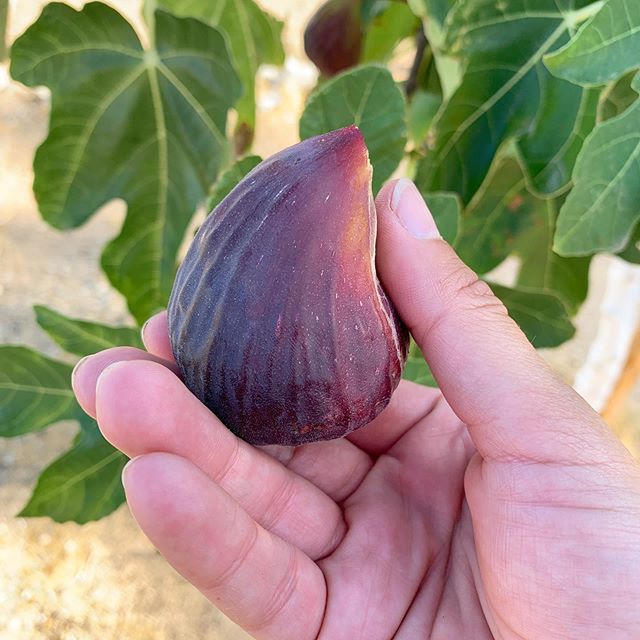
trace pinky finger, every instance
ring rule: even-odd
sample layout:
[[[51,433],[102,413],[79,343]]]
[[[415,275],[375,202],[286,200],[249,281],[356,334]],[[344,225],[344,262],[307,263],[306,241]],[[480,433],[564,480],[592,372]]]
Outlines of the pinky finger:
[[[136,458],[127,465],[123,479],[130,509],[141,528],[170,564],[227,615],[259,640],[311,640],[317,636],[321,624],[326,598],[326,588],[323,575],[317,565],[298,549],[262,528],[227,494],[194,465],[180,456],[164,453],[150,453]]]
[[[171,362],[175,362],[169,338],[167,315],[167,311],[163,311],[149,318],[142,328],[142,339],[146,349],[150,353]]]

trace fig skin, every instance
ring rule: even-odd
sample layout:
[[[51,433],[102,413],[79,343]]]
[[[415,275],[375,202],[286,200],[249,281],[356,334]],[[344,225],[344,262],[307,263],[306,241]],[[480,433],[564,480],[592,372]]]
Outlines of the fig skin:
[[[375,270],[376,215],[371,190],[372,173],[365,144],[358,127],[352,126],[301,142],[270,157],[250,172],[203,222],[178,272],[168,307],[169,331],[173,352],[186,386],[237,435],[252,444],[296,445],[340,437],[369,423],[385,408],[399,382],[407,354],[408,334],[378,282]]]
[[[304,45],[306,54],[324,75],[331,76],[358,64],[361,54],[363,39],[359,0],[329,0],[312,16],[305,30],[304,37]]]

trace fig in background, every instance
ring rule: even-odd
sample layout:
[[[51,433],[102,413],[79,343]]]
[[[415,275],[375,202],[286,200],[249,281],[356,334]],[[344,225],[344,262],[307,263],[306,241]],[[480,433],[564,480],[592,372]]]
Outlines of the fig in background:
[[[324,75],[332,76],[359,63],[363,39],[363,29],[361,19],[360,0],[329,0],[311,17],[304,34],[304,45],[306,54]]]

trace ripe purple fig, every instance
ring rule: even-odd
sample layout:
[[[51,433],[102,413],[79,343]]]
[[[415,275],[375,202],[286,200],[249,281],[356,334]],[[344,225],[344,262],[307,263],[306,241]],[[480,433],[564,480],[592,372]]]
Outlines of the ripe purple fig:
[[[305,30],[304,37],[304,45],[306,54],[324,75],[332,76],[359,63],[363,38],[359,0],[328,0],[311,18]]]
[[[363,137],[357,127],[353,126],[303,141],[265,160],[246,176],[203,222],[178,272],[169,304],[169,331],[174,355],[187,387],[235,433],[250,443],[293,445],[340,437],[371,422],[388,403],[401,377],[407,353],[408,334],[378,282],[375,269],[376,218],[371,187],[372,171]]]

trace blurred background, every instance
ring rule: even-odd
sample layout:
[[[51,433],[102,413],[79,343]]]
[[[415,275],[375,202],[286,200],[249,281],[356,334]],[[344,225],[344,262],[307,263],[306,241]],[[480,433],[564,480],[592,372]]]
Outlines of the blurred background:
[[[72,523],[56,524],[47,519],[22,519],[14,516],[25,504],[40,470],[68,446],[77,427],[71,424],[60,425],[22,438],[0,440],[0,640],[144,639],[236,639],[248,637],[173,572],[139,531],[125,506],[101,521],[81,526]],[[125,323],[129,319],[123,300],[108,283],[98,264],[105,238],[114,237],[122,222],[125,208],[119,201],[110,203],[80,229],[61,233],[46,225],[39,216],[32,191],[34,151],[46,136],[49,111],[49,92],[45,89],[33,91],[9,79],[6,62],[0,69],[0,342],[30,345],[58,358],[61,353],[36,326],[31,305],[38,303],[49,304],[69,316],[97,319],[106,323]],[[640,451],[640,385],[638,379],[640,345],[636,335],[640,290],[640,269],[601,254],[592,263],[590,296],[577,318],[578,333],[568,344],[543,354],[555,369],[605,415],[624,442],[637,455]],[[316,80],[315,67],[305,58],[301,36],[307,20],[322,2],[318,0],[260,0],[259,4],[286,23],[283,39],[288,58],[283,69],[262,68],[258,81],[258,113],[255,152],[264,157],[297,141],[297,123],[307,95]],[[10,3],[9,43],[37,18],[45,1],[15,0]],[[133,23],[140,21],[140,0],[108,0]],[[411,64],[400,55],[394,65]],[[509,264],[502,267],[504,279],[509,277]],[[68,2],[77,8],[83,3]]]

